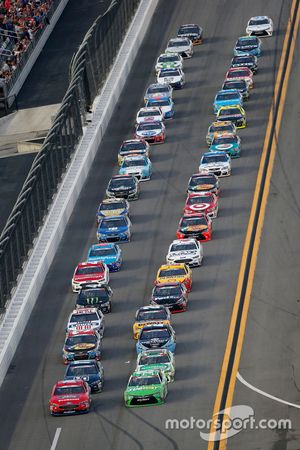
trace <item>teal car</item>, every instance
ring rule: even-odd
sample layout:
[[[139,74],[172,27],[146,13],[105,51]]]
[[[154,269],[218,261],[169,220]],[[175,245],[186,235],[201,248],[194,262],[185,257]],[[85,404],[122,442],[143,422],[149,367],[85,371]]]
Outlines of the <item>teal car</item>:
[[[119,170],[119,175],[131,175],[136,177],[139,181],[143,181],[150,180],[152,173],[152,164],[150,160],[147,156],[143,155],[134,155],[130,156],[125,156]]]
[[[175,375],[175,359],[173,354],[169,351],[165,349],[154,349],[145,351],[138,355],[136,371],[140,371],[159,370],[164,374],[168,382],[173,382]]]
[[[241,141],[240,137],[234,134],[228,134],[230,133],[226,134],[221,134],[217,136],[214,137],[211,145],[209,149],[210,152],[222,151],[226,152],[231,158],[236,158],[240,157],[241,149]]]
[[[221,107],[226,106],[238,105],[243,106],[243,98],[239,90],[233,89],[230,89],[226,90],[221,90],[216,94],[213,105],[214,111],[215,115]]]
[[[96,262],[101,261],[106,264],[110,271],[116,271],[120,270],[122,262],[122,255],[120,247],[114,243],[98,243],[100,244],[95,244],[91,246],[88,252],[87,262]]]

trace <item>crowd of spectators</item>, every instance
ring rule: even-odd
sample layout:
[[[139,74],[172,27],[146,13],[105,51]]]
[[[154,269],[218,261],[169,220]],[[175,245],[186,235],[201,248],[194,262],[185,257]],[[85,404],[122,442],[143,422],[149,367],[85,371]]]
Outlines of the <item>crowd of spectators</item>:
[[[0,0],[0,80],[5,83],[10,79],[20,60],[23,54],[27,49],[36,32],[45,26],[49,23],[48,16],[48,12],[53,0]]]

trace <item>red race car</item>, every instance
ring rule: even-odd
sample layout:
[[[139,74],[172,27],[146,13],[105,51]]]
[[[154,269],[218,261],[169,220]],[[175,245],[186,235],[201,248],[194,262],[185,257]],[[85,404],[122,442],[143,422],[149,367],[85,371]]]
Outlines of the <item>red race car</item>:
[[[177,238],[180,239],[190,238],[192,237],[196,239],[201,242],[209,241],[212,237],[212,220],[203,213],[202,214],[188,215],[183,216],[180,221],[176,234]]]
[[[183,213],[185,215],[189,215],[202,213],[206,214],[210,218],[216,218],[218,213],[218,197],[212,193],[208,192],[206,193],[194,193],[188,194]]]
[[[109,283],[109,270],[107,266],[100,261],[98,262],[87,262],[79,263],[76,268],[73,275],[72,282],[72,289],[74,293],[79,292],[87,283],[90,288],[92,284],[95,288],[100,287]]]
[[[253,88],[253,73],[249,68],[245,67],[240,67],[238,68],[230,68],[227,72],[225,78],[226,81],[245,80],[249,88]]]
[[[81,379],[77,379],[73,380],[66,380],[58,381],[53,388],[49,402],[50,413],[53,415],[59,415],[81,413],[85,413],[89,412],[90,407],[91,403],[90,388],[86,382]]]

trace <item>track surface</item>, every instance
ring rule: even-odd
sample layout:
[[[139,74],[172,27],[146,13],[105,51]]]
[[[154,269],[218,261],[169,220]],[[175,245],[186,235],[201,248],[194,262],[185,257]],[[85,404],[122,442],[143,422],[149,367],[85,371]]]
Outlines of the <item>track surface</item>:
[[[155,447],[161,450],[177,449],[184,450],[205,449],[207,444],[200,439],[198,430],[165,430],[165,421],[170,418],[194,418],[210,419],[225,345],[242,249],[273,88],[275,73],[279,59],[290,3],[271,0],[261,5],[261,1],[230,1],[190,0],[184,3],[179,0],[165,0],[160,2],[148,35],[134,65],[120,102],[97,155],[88,180],[81,195],[9,372],[0,391],[0,403],[8,406],[0,411],[0,441],[5,449],[18,450],[25,447],[35,450],[50,448],[57,426],[62,428],[57,446],[58,450],[102,448],[114,450],[151,449]],[[70,281],[74,267],[79,260],[84,260],[89,245],[96,240],[94,219],[97,202],[102,199],[106,185],[116,165],[117,148],[122,140],[132,135],[134,116],[141,104],[144,90],[152,80],[155,59],[181,23],[194,21],[202,24],[205,30],[205,45],[196,48],[194,57],[186,63],[186,87],[175,95],[176,111],[174,120],[167,124],[168,139],[165,145],[153,147],[152,154],[154,173],[152,181],[142,184],[141,200],[130,205],[133,228],[133,242],[123,247],[125,265],[121,272],[113,275],[111,283],[115,293],[113,313],[106,317],[107,326],[104,343],[105,392],[94,396],[93,411],[89,415],[54,419],[48,415],[48,399],[53,383],[65,373],[60,357],[66,320],[76,298],[70,291]],[[176,353],[176,381],[170,387],[167,403],[160,407],[128,410],[123,407],[122,395],[136,358],[131,330],[135,310],[142,304],[147,304],[156,270],[164,262],[167,249],[174,236],[184,203],[186,186],[189,176],[197,170],[200,154],[205,149],[204,138],[212,117],[213,96],[220,87],[232,56],[232,48],[237,37],[243,33],[249,16],[263,13],[272,15],[277,32],[273,38],[263,41],[264,55],[259,62],[259,72],[255,79],[255,88],[246,107],[250,127],[240,132],[243,142],[243,156],[233,163],[233,176],[222,181],[222,196],[220,200],[220,217],[215,221],[213,240],[204,247],[205,259],[203,267],[193,271],[194,284],[188,312],[174,317],[178,346]]]

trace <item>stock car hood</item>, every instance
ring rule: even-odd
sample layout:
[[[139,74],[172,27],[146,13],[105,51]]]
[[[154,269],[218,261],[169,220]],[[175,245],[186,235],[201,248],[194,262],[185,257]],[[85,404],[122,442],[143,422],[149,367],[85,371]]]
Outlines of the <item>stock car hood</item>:
[[[104,228],[99,228],[98,231],[101,235],[106,235],[118,233],[123,233],[127,231],[128,229],[128,227],[126,226],[122,226],[118,227]]]
[[[247,30],[252,31],[263,31],[268,29],[271,28],[270,24],[262,24],[260,25],[249,25],[247,26]]]
[[[231,120],[231,118],[233,119],[237,119],[242,118],[244,117],[242,113],[237,114],[233,114],[229,113],[223,116],[218,117],[218,120],[223,121],[221,120],[226,121]]]
[[[243,46],[238,45],[237,44],[236,49],[239,53],[240,52],[246,53],[247,51],[251,51],[250,52],[258,49],[259,48],[258,44],[252,44],[250,45],[241,45]]]
[[[212,169],[222,167],[227,167],[229,164],[229,162],[213,162],[211,163],[203,163],[199,166],[203,169]]]
[[[204,202],[203,203],[199,203],[191,205],[187,205],[186,209],[189,210],[197,212],[204,212],[210,208],[213,207],[213,204],[208,203]]]
[[[80,376],[80,378],[90,384],[91,384],[95,382],[100,380],[101,378],[99,374],[89,374],[91,375],[86,375]],[[74,379],[75,378],[71,376],[67,376],[63,379],[68,380]]]
[[[214,189],[215,187],[215,185],[211,184],[201,184],[191,188],[189,189],[196,192],[207,192]]]
[[[151,395],[155,393],[159,393],[162,391],[162,387],[163,386],[155,384],[157,385],[136,386],[133,386],[127,387],[126,392],[128,395],[135,396],[144,396]]]
[[[71,404],[78,404],[79,402],[83,402],[88,400],[87,395],[85,394],[74,394],[72,395],[52,396],[51,400],[51,404],[52,403],[60,405],[67,404],[73,405]]]
[[[89,261],[94,262],[101,261],[105,263],[105,264],[109,264],[114,262],[118,260],[118,255],[116,254],[117,255],[102,256],[98,256],[88,257]]]
[[[72,346],[65,346],[65,348],[64,349],[69,352],[75,351],[92,350],[96,348],[97,346],[97,344],[87,343],[79,343]]]
[[[103,273],[85,274],[80,275],[76,275],[74,276],[74,280],[75,282],[90,281],[97,280],[101,280],[105,278],[105,274],[103,271]]]
[[[180,82],[182,80],[182,76],[180,75],[173,75],[169,76],[163,76],[158,78],[159,82],[168,83],[173,83]]]
[[[162,130],[160,129],[157,129],[153,130],[142,130],[136,131],[136,135],[140,137],[144,137],[155,136],[161,134]]]
[[[181,46],[170,47],[172,48],[168,47],[167,49],[167,53],[180,53],[185,51],[189,51],[190,50],[190,46],[188,45],[181,45],[183,46],[179,45]]]
[[[184,227],[180,227],[180,231],[184,232],[189,231],[203,231],[208,229],[208,227],[207,225],[199,224],[197,225],[191,225]]]
[[[107,217],[114,216],[125,215],[126,213],[124,209],[123,208],[121,209],[108,210],[100,211],[102,212],[98,215],[101,217]]]
[[[232,99],[233,100],[228,99],[230,100],[219,100],[221,101],[216,100],[215,102],[215,106],[219,108],[223,106],[229,106],[234,105],[241,104],[240,100],[236,100]]]
[[[170,321],[168,320],[150,320],[148,321],[135,322],[134,325],[134,329],[140,330],[141,329],[146,326],[156,324],[170,325]]]
[[[160,370],[163,372],[173,372],[174,370],[174,369],[171,363],[158,363],[156,364],[144,365],[138,366],[138,370],[140,371],[144,371],[151,370],[149,371],[156,370]]]
[[[120,174],[128,174],[143,173],[146,169],[147,171],[146,166],[132,166],[125,168],[121,168],[120,170]]]
[[[182,275],[183,276],[175,276],[163,277],[159,277],[157,280],[157,282],[162,283],[167,283],[178,282],[182,283],[188,279],[190,277],[186,276]]]
[[[148,348],[160,348],[171,342],[171,339],[164,339],[156,338],[152,338],[152,339],[140,341],[140,344],[145,347]]]
[[[169,69],[178,68],[182,67],[182,64],[178,61],[174,62],[169,62],[161,63],[157,63],[157,68],[162,69]]]
[[[239,145],[236,143],[227,143],[229,144],[224,144],[212,145],[211,148],[212,151],[226,151],[239,148]]]
[[[183,251],[174,251],[169,253],[169,256],[173,258],[173,257],[175,258],[180,257],[178,258],[185,257],[193,257],[197,256],[198,253],[197,250],[185,250],[187,251],[181,250]]]

